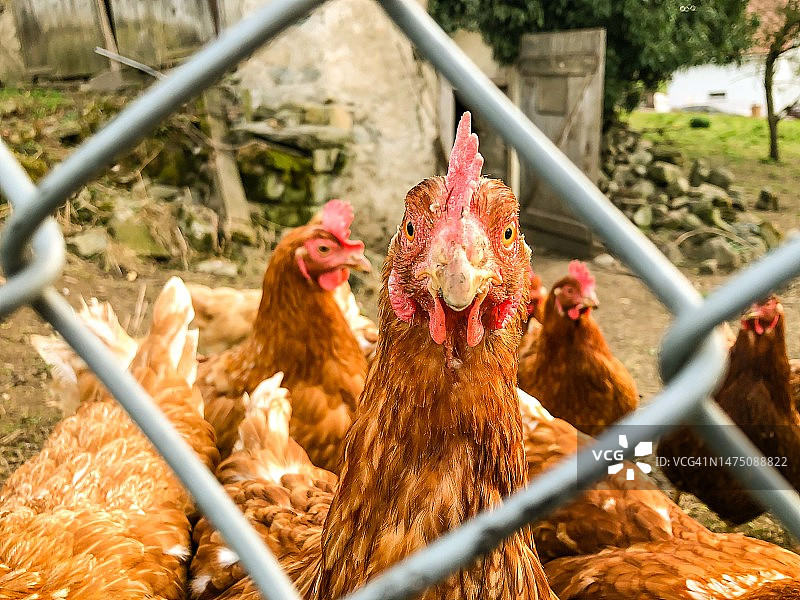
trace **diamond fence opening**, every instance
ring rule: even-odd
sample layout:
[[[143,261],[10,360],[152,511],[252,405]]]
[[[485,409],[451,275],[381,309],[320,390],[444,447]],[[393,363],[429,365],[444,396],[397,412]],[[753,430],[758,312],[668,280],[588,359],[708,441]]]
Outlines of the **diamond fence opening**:
[[[661,343],[660,364],[665,387],[652,401],[601,435],[594,446],[572,456],[530,482],[527,488],[506,499],[499,509],[481,514],[397,564],[348,596],[354,600],[401,599],[417,594],[490,549],[515,530],[549,513],[605,474],[609,463],[593,459],[592,451],[618,450],[619,429],[630,424],[625,458],[630,458],[638,442],[655,439],[684,421],[695,424],[709,446],[723,456],[763,456],[710,397],[725,372],[727,349],[716,327],[800,272],[800,235],[736,275],[704,300],[686,278],[610,203],[594,184],[491,83],[414,0],[378,0],[387,14],[458,91],[467,106],[489,123],[536,173],[550,185],[586,224],[593,228],[611,250],[637,274],[676,317]],[[53,285],[63,268],[65,251],[63,235],[50,214],[122,152],[134,146],[170,113],[220,78],[224,72],[316,7],[325,0],[273,0],[257,12],[227,30],[163,80],[156,83],[35,185],[0,138],[0,189],[14,208],[0,236],[0,261],[8,279],[0,289],[0,317],[28,303],[58,331],[93,370],[157,448],[243,564],[263,594],[268,600],[297,600],[298,593],[262,541],[207,468],[200,461],[130,374],[120,368],[109,351],[85,328]],[[762,504],[770,509],[793,535],[800,538],[800,496],[772,466],[732,470]]]

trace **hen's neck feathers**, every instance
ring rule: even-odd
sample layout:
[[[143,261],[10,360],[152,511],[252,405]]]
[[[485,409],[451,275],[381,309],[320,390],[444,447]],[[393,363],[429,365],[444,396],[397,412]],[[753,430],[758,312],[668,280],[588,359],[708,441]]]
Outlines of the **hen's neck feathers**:
[[[445,363],[443,348],[431,339],[427,324],[419,320],[410,325],[397,320],[384,293],[381,299],[382,335],[376,349],[375,366],[368,378],[362,398],[365,403],[362,419],[371,420],[384,425],[378,434],[383,442],[398,443],[398,448],[383,447],[389,460],[401,454],[416,468],[424,469],[430,454],[441,454],[443,445],[455,442],[469,448],[476,458],[473,482],[464,481],[464,485],[489,484],[505,495],[525,484],[526,467],[516,384],[517,357],[516,348],[521,332],[520,320],[516,320],[504,329],[487,335],[483,343],[474,348],[461,348],[459,369],[449,369]],[[375,440],[360,440],[369,444]]]
[[[786,349],[784,316],[780,316],[773,331],[758,335],[752,330],[742,329],[739,333],[730,353],[730,365],[726,382],[733,381],[743,376],[753,381],[761,381],[767,386],[772,402],[782,413],[795,412],[790,383],[791,370]]]
[[[386,288],[392,253],[385,267],[379,314],[381,334],[359,407],[358,417],[348,433],[339,488],[331,506],[323,537],[323,561],[319,598],[334,598],[363,584],[367,579],[483,510],[501,503],[501,498],[525,486],[527,470],[518,397],[516,391],[517,347],[521,333],[521,314],[503,329],[490,333],[477,347],[460,349],[461,368],[447,369],[442,348],[431,339],[427,322],[417,316],[411,324],[399,321],[391,308]],[[531,534],[526,530],[517,533],[483,560],[426,592],[423,598],[449,597],[515,598],[519,596],[531,598],[549,597],[546,579],[533,551]]]

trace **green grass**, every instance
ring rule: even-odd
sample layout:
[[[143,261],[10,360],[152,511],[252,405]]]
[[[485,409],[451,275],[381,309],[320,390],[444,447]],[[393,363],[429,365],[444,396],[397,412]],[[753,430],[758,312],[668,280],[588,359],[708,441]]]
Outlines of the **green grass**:
[[[748,163],[755,161],[767,160],[769,147],[768,131],[766,119],[716,114],[662,113],[635,112],[630,115],[629,122],[633,128],[645,132],[645,137],[657,142],[670,141],[682,149],[688,158],[706,157],[713,163]],[[779,147],[781,154],[781,162],[787,165],[797,165],[800,160],[800,120],[782,121],[779,125]],[[710,128],[690,128],[692,117],[707,117],[710,121]]]
[[[800,120],[788,120],[779,122],[779,147],[781,160],[777,163],[768,159],[769,142],[766,119],[717,114],[633,112],[629,117],[629,123],[633,129],[643,132],[644,137],[658,143],[666,143],[678,147],[688,159],[703,158],[712,166],[725,166],[735,175],[735,184],[744,190],[749,203],[754,202],[761,188],[767,186],[777,193],[782,209],[780,213],[772,213],[769,219],[785,230],[800,226]],[[707,117],[711,123],[709,128],[690,128],[690,121],[697,116]]]
[[[11,88],[0,88],[0,104],[7,102],[13,102],[26,112],[30,113],[35,117],[41,117],[53,113],[63,106],[71,103],[70,99],[64,95],[61,91],[45,88],[33,88],[29,89]]]

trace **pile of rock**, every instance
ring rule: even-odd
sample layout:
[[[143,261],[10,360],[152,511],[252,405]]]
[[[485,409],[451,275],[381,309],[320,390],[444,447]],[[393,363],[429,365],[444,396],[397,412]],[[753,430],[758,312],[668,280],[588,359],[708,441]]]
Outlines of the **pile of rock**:
[[[332,197],[334,181],[346,164],[347,148],[352,141],[353,125],[351,114],[342,105],[305,103],[288,105],[272,108],[261,108],[253,120],[240,123],[232,127],[238,144],[237,160],[248,200],[259,204],[258,214],[268,222],[284,226],[293,227],[304,223],[317,211],[318,207]]]
[[[245,214],[250,213],[254,226],[253,235],[244,240],[226,231],[219,189],[209,112],[203,105],[189,105],[174,115],[102,176],[100,182],[92,183],[71,199],[61,219],[71,252],[125,270],[125,264],[136,265],[137,259],[212,268],[223,273],[237,272],[235,263],[272,246],[283,228],[304,224],[326,201],[334,197],[336,180],[352,151],[353,117],[345,106],[329,103],[284,104],[250,111],[223,99],[221,113],[229,121],[221,148],[233,156],[231,179],[235,181],[237,166],[246,197]],[[37,180],[98,129],[130,100],[125,94],[101,96],[77,93],[54,97],[47,106],[28,94],[0,100],[1,134],[32,177]],[[221,255],[230,262],[222,266],[207,260]]]
[[[144,177],[129,190],[91,184],[70,200],[62,218],[68,248],[77,255],[89,259],[98,259],[105,265],[123,273],[135,269],[140,265],[139,260],[176,263],[186,265],[191,261],[201,266],[206,258],[222,253],[229,255],[242,251],[234,244],[221,249],[219,219],[217,213],[194,197],[191,188],[161,184]],[[224,274],[236,275],[237,268],[232,262],[225,260]]]
[[[680,150],[668,144],[655,144],[635,132],[622,128],[614,128],[605,135],[602,161],[603,169],[597,185],[627,217],[648,234],[674,263],[699,263],[703,271],[731,270],[764,253],[779,242],[780,236],[774,226],[748,212],[743,190],[734,185],[734,175],[726,168],[709,166],[704,159],[695,159],[690,165]],[[777,201],[774,195],[765,187],[755,208],[777,210]]]

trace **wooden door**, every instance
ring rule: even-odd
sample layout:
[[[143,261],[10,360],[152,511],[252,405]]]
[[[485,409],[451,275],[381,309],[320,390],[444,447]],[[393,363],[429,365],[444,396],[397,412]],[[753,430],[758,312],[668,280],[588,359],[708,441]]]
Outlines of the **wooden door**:
[[[127,56],[156,68],[168,66],[189,55],[215,36],[214,23],[215,18],[208,0],[111,0],[111,16],[120,54]]]
[[[599,170],[605,51],[605,29],[592,29],[527,35],[523,37],[518,65],[520,77],[520,103],[522,111],[595,183]],[[521,167],[520,194],[522,226],[533,244],[550,248],[572,256],[585,257],[593,252],[595,243],[592,233],[532,170],[523,163]]]
[[[11,3],[27,75],[31,77],[40,76],[64,79],[91,75],[101,71],[107,66],[107,60],[94,52],[95,46],[105,46],[98,19],[96,2],[83,0],[16,0]]]

